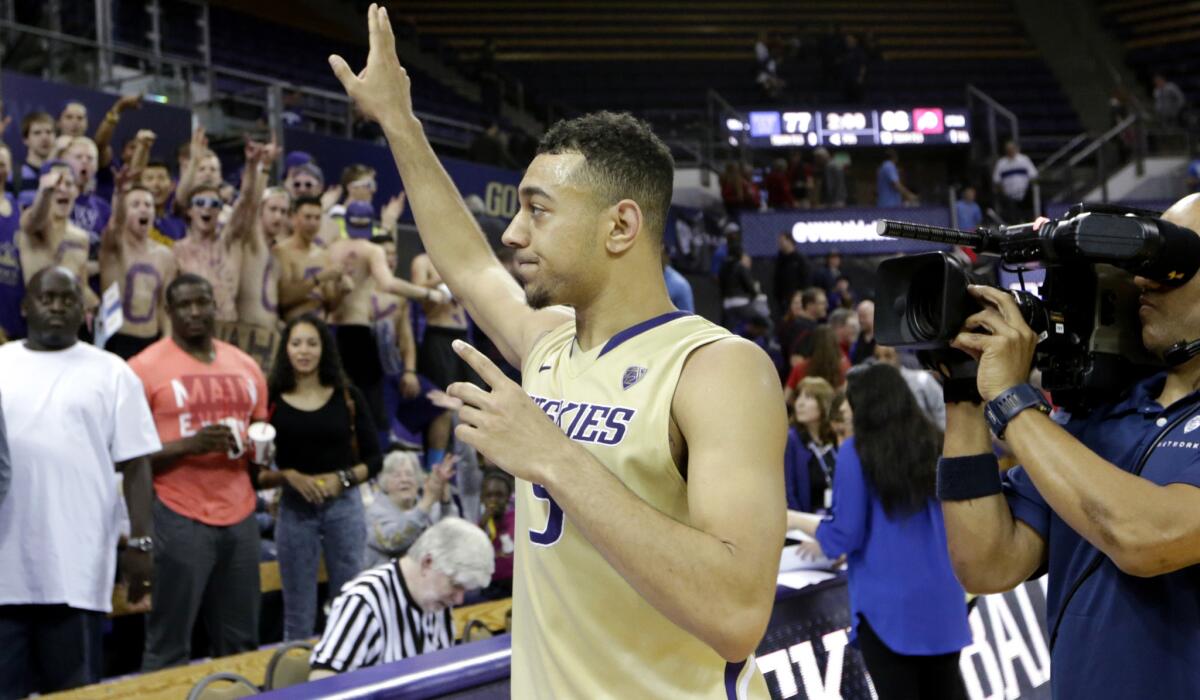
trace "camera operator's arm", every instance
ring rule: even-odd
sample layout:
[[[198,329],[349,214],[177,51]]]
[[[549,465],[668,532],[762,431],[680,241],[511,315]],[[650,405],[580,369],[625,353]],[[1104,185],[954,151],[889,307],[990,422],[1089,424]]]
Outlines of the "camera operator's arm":
[[[1041,566],[1046,556],[1046,545],[1041,535],[1026,523],[1014,517],[1008,502],[1003,494],[998,493],[986,497],[963,500],[942,500],[942,507],[949,553],[957,578],[967,591],[980,594],[1006,591],[1026,580]],[[964,402],[946,405],[946,429],[942,456],[947,459],[980,455],[990,456],[992,452],[989,428],[984,418],[982,406]]]
[[[1121,469],[1097,455],[1045,415],[1028,409],[1015,416],[1006,427],[1005,438],[1046,503],[1073,529],[1111,559],[1124,573],[1137,576],[1156,576],[1200,563],[1200,488],[1186,483],[1159,485]],[[1001,290],[973,285],[969,290],[986,308],[968,319],[965,328],[985,328],[991,335],[963,332],[953,344],[979,358],[978,388],[984,399],[989,401],[1007,389],[1026,380],[1038,338],[1024,321],[1013,298]]]

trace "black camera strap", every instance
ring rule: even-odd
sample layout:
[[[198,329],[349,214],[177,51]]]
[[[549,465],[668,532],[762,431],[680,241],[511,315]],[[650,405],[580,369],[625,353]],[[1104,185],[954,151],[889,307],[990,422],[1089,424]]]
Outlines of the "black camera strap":
[[[1097,548],[1095,555],[1081,575],[1076,579],[1060,606],[1051,631],[1049,646],[1052,651],[1068,605],[1086,580],[1096,572],[1106,557],[1103,552]],[[1168,424],[1155,436],[1141,456],[1135,468],[1131,473],[1136,476],[1140,475],[1159,442],[1183,421],[1195,415],[1197,406],[1193,406],[1191,410],[1185,410]]]

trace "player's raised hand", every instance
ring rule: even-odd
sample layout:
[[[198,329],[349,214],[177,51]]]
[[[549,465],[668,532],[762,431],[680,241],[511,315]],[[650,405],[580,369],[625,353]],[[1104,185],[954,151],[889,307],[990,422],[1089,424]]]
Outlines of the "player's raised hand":
[[[459,424],[455,429],[455,436],[483,454],[502,469],[516,477],[537,483],[544,482],[542,476],[564,451],[578,449],[530,398],[521,387],[506,376],[491,360],[467,343],[457,340],[453,342],[454,351],[474,369],[491,389],[487,391],[471,383],[457,382],[447,387],[447,393],[465,404],[458,410]]]
[[[366,66],[356,75],[343,58],[337,55],[331,55],[328,62],[349,96],[353,99],[365,116],[382,124],[394,117],[412,117],[412,107],[409,76],[396,55],[394,34],[386,10],[373,3],[368,10],[369,51]]]

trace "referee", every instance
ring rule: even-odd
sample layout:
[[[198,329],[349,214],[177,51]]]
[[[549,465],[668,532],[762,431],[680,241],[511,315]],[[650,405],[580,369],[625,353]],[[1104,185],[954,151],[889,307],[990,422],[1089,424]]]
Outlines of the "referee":
[[[423,533],[403,557],[368,570],[346,584],[334,602],[324,634],[311,655],[310,681],[365,667],[391,662],[451,646],[455,637],[450,607],[462,604],[465,592],[489,585],[494,567],[494,550],[486,534],[478,527],[460,518],[442,519]]]

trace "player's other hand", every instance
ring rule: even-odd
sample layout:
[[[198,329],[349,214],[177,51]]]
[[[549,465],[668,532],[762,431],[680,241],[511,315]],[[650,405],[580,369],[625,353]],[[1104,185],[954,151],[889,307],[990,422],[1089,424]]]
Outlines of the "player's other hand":
[[[394,118],[404,118],[413,116],[409,76],[401,65],[396,54],[394,34],[386,10],[373,3],[368,10],[369,51],[366,66],[356,74],[342,57],[333,54],[329,58],[331,68],[348,94],[355,102],[365,116],[383,124]]]

